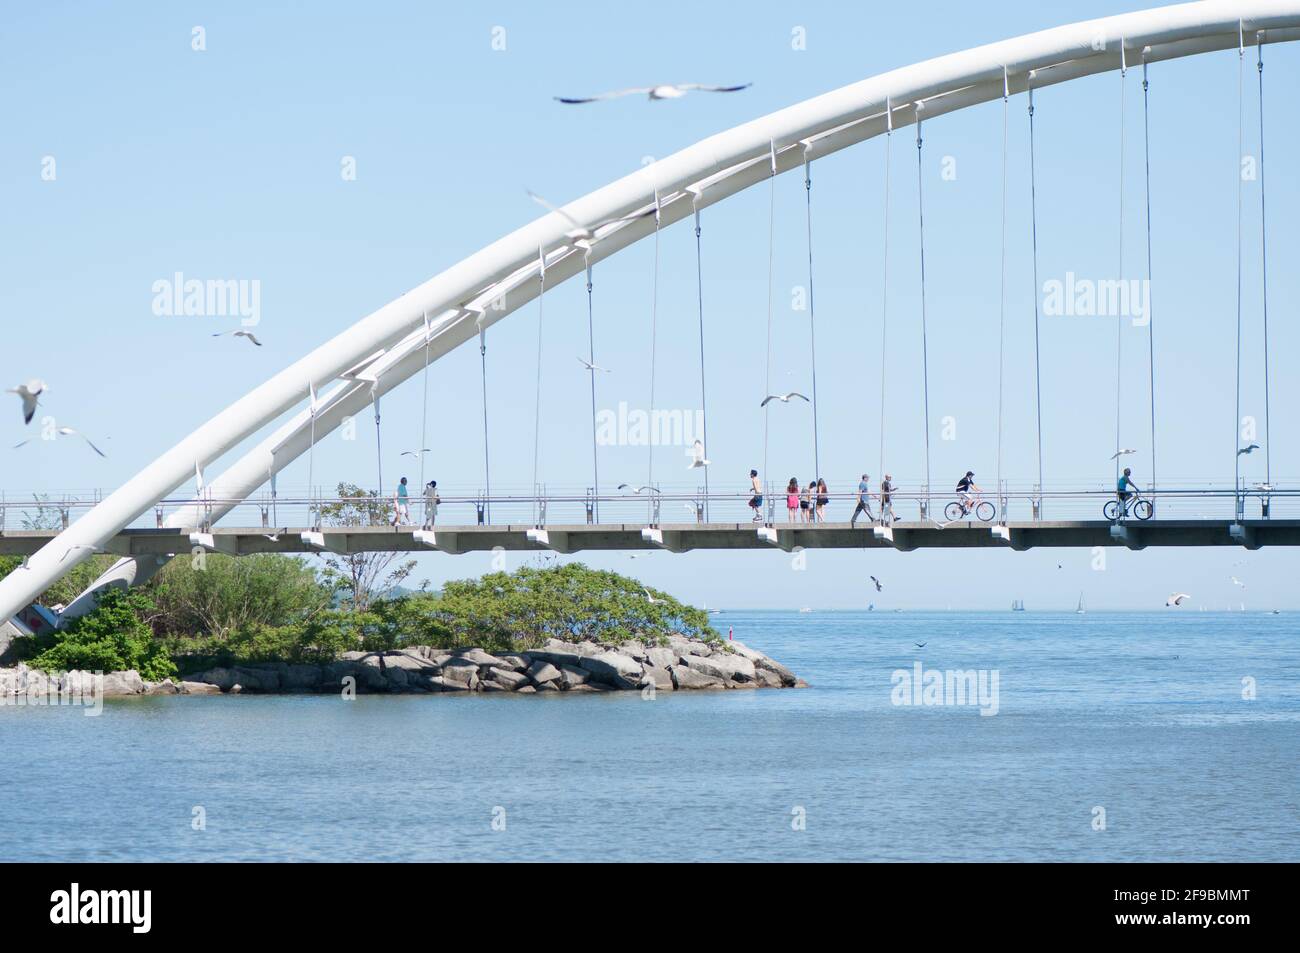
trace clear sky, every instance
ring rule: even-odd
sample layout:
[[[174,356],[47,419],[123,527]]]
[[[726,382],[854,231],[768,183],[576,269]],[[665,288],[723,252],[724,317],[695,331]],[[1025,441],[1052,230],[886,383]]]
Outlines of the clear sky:
[[[7,7],[0,37],[0,94],[5,118],[0,157],[0,381],[43,377],[51,386],[43,411],[93,437],[109,454],[103,461],[73,439],[7,449],[28,434],[12,405],[0,419],[1,486],[8,497],[114,487],[243,393],[361,317],[537,215],[525,188],[565,202],[719,130],[896,66],[1047,27],[1146,6],[1143,2],[881,5],[831,3],[720,5],[531,4],[48,3]],[[1231,485],[1234,463],[1238,68],[1232,51],[1151,68],[1158,463],[1162,486]],[[1089,552],[809,552],[801,570],[782,552],[582,556],[710,606],[1002,607],[1017,597],[1033,608],[1071,607],[1082,589],[1093,608],[1158,607],[1176,589],[1206,606],[1299,607],[1293,551],[1111,551],[1101,572]],[[925,167],[932,470],[939,491],[970,467],[988,487],[996,476],[1002,105],[995,102],[926,124]],[[822,471],[838,492],[879,469],[884,144],[875,139],[815,164],[814,235]],[[1120,77],[1106,74],[1038,94],[1040,280],[1145,278],[1141,80],[1127,80],[1123,272],[1120,265]],[[769,199],[766,183],[704,214],[710,444],[713,487],[739,491],[762,458]],[[1045,470],[1050,487],[1109,487],[1116,409],[1115,320],[1046,315],[1042,322]],[[1295,181],[1300,133],[1286,118],[1300,75],[1300,47],[1267,48],[1273,482],[1296,486],[1300,470],[1299,386],[1284,356],[1296,353],[1300,195]],[[894,139],[885,460],[901,487],[915,486],[923,476],[915,145],[909,128]],[[1032,264],[1025,97],[1011,101],[1003,476],[1020,487],[1035,480]],[[547,295],[544,334],[541,477],[553,489],[590,485],[590,425],[584,288],[572,281]],[[652,245],[646,241],[596,269],[596,326],[602,409],[648,404]],[[491,333],[489,377],[494,489],[524,491],[531,480],[538,307],[515,312]],[[436,364],[430,378],[429,472],[450,496],[482,486],[479,354],[469,347]],[[661,235],[656,407],[699,407],[694,239],[685,222]],[[791,307],[808,274],[801,176],[777,180],[773,389],[809,388],[808,315]],[[262,348],[211,333],[238,327],[239,317],[159,317],[153,285],[180,272],[188,278],[259,281]],[[1243,412],[1264,421],[1258,180],[1245,183]],[[1152,470],[1145,327],[1123,330],[1121,442],[1142,486]],[[771,413],[770,478],[812,477],[811,408],[790,403]],[[418,472],[399,453],[420,441],[421,389],[418,377],[384,400],[385,482]],[[744,93],[563,107],[550,98],[663,82],[752,83]],[[372,423],[353,442],[327,437],[316,456],[317,483],[376,481]],[[602,483],[645,481],[645,448],[602,447]],[[422,557],[419,575],[435,583],[489,569],[485,555]],[[656,480],[693,490],[680,448],[658,452]],[[1246,153],[1259,152],[1253,51],[1246,54]],[[304,461],[282,475],[282,496],[306,486]],[[1247,480],[1264,478],[1260,453],[1244,459]],[[884,593],[867,593],[868,573],[886,582]],[[467,508],[446,508],[442,520],[469,519]]]

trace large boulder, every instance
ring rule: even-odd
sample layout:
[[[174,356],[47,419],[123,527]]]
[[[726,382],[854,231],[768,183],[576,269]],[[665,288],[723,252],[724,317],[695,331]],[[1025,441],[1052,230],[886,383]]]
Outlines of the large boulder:
[[[715,677],[684,665],[675,666],[669,670],[676,689],[681,690],[706,689],[725,689],[725,682],[720,678]]]
[[[753,681],[755,677],[755,664],[740,656],[723,653],[718,653],[707,657],[691,655],[683,656],[682,665],[692,670],[727,681]]]
[[[221,694],[221,689],[214,685],[198,681],[182,681],[180,684],[181,694],[204,695],[212,695]]]
[[[706,656],[712,653],[715,647],[700,640],[691,639],[678,635],[669,635],[669,646],[681,656],[695,655]]]
[[[536,684],[550,683],[560,679],[561,673],[559,669],[550,663],[543,660],[537,659],[527,670],[527,676]]]
[[[586,685],[590,680],[590,673],[583,669],[565,665],[560,665],[560,686],[562,690],[569,690]]]
[[[480,648],[460,649],[453,653],[454,657],[470,661],[479,666],[508,667],[503,660],[486,652]]]
[[[281,685],[284,690],[294,692],[304,692],[315,691],[320,685],[322,681],[322,670],[320,666],[307,664],[293,664],[287,666],[281,674]]]
[[[504,687],[509,690],[515,690],[528,683],[529,679],[527,675],[504,668],[492,667],[486,669],[482,686],[493,684]]]
[[[574,667],[580,667],[582,659],[602,654],[603,650],[589,643],[582,642],[574,643],[563,642],[555,639],[549,639],[545,645],[538,649],[529,650],[526,655],[532,659],[541,659],[558,666],[568,665]]]
[[[593,680],[616,687],[633,688],[639,686],[642,675],[642,667],[640,663],[629,657],[618,652],[606,651],[597,655],[581,658],[580,666],[592,674]]]
[[[641,683],[643,687],[651,683],[655,685],[656,690],[672,691],[675,687],[671,674],[668,669],[650,665],[646,665]]]
[[[754,663],[756,669],[776,674],[782,686],[794,687],[799,680],[790,670],[763,653],[757,651],[738,641],[733,641],[726,644],[736,653]]]
[[[143,694],[146,685],[136,669],[127,671],[107,673],[103,677],[103,692],[104,697]]]
[[[655,646],[647,649],[646,656],[647,663],[656,667],[666,669],[677,663],[679,656],[678,652],[671,648],[660,646]]]

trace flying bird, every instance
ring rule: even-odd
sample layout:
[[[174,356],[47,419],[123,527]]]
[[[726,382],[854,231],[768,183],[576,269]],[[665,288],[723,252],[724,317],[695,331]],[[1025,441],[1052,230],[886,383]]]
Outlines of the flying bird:
[[[1126,448],[1125,449],[1121,449],[1111,456],[1110,460],[1116,460],[1121,456],[1134,454],[1138,452],[1136,449]]]
[[[764,407],[770,402],[774,400],[779,400],[783,403],[787,403],[792,399],[797,397],[809,403],[809,398],[802,394],[797,392],[790,392],[783,395],[769,395],[764,398],[759,407]]]
[[[424,448],[419,450],[412,450],[404,451],[399,455],[404,456],[409,456],[418,461],[421,454],[433,452],[428,448]]]
[[[572,225],[573,229],[565,233],[565,238],[575,242],[589,242],[594,240],[596,231],[607,226],[638,220],[655,214],[658,208],[654,206],[630,215],[606,220],[592,225],[583,225],[564,210],[534,192],[526,192],[535,202],[553,213],[560,215]]]
[[[869,578],[874,585],[877,592],[882,592],[883,587],[880,581],[874,576],[870,576]]]
[[[1166,602],[1166,607],[1176,606],[1180,606],[1191,597],[1185,593],[1174,593],[1169,596]]]
[[[924,648],[929,642],[914,642],[915,647],[920,648]]]
[[[1232,575],[1230,578],[1232,583],[1236,586],[1243,588],[1245,588],[1245,584],[1236,577]]]
[[[282,529],[273,534],[263,534],[264,538],[273,543],[278,542],[281,534],[287,532],[287,527],[286,529]]]
[[[106,457],[106,454],[95,445],[88,437],[71,427],[64,426],[57,429],[56,433],[61,436],[76,436],[81,437],[92,450],[101,457]],[[32,442],[31,440],[25,440],[15,445],[15,450]]]
[[[1237,451],[1237,456],[1250,454],[1255,450],[1260,448],[1258,444],[1252,443],[1246,447],[1242,448]]]
[[[22,403],[22,411],[25,424],[29,424],[34,416],[36,408],[39,402],[38,397],[48,389],[44,381],[36,378],[6,390],[6,392],[18,395]]]
[[[617,489],[631,489],[634,494],[640,494],[646,491],[653,493],[657,493],[661,492],[655,487],[651,486],[641,486],[633,487],[629,484],[624,483],[617,486]]]
[[[609,373],[610,369],[601,367],[578,356],[577,360],[582,363],[585,369],[589,371],[600,371]]]
[[[685,84],[670,84],[630,88],[608,92],[588,97],[552,97],[559,102],[566,104],[582,104],[619,98],[630,95],[646,95],[650,101],[680,98],[691,91],[727,93],[740,91],[750,87],[752,83],[728,86],[715,86],[691,83]]]
[[[213,333],[213,337],[229,336],[246,338],[253,344],[260,347],[262,345],[252,332],[242,329],[237,329],[228,331]]]
[[[691,459],[688,469],[702,468],[710,465],[710,461],[704,458],[704,446],[701,440],[695,440],[691,448],[687,452]]]
[[[654,598],[652,594],[646,589],[643,588],[643,592],[646,598],[650,604],[658,604],[662,601]]]
[[[92,553],[102,553],[105,551],[98,547],[85,544],[78,544],[70,547],[60,558],[60,562],[62,562],[75,553],[82,551],[88,551]]]

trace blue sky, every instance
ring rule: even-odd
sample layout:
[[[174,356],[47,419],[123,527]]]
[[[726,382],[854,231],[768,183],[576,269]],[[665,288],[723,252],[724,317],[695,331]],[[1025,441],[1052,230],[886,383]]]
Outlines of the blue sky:
[[[27,434],[12,407],[0,420],[5,495],[114,487],[241,394],[356,320],[538,214],[525,188],[564,202],[729,126],[898,65],[1063,23],[1141,8],[1141,3],[966,4],[928,3],[922,31],[914,8],[756,3],[741,17],[726,8],[667,2],[652,20],[634,7],[573,2],[562,15],[534,4],[355,4],[49,3],[8,10],[0,42],[0,91],[7,120],[0,162],[5,227],[0,230],[0,376],[6,386],[36,375],[52,385],[44,411],[102,442],[104,461],[70,440],[6,449]],[[1164,487],[1232,483],[1235,422],[1237,55],[1230,51],[1151,68],[1158,469]],[[588,557],[699,602],[734,606],[864,606],[868,572],[887,581],[879,606],[1069,607],[1083,589],[1095,608],[1157,606],[1176,588],[1208,607],[1240,602],[1239,576],[1251,607],[1295,606],[1293,553],[1228,550],[1109,552],[1105,572],[1091,569],[1091,552],[810,552],[800,572],[782,552]],[[925,165],[932,471],[941,490],[971,467],[991,486],[996,463],[1002,107],[996,102],[927,123]],[[876,139],[816,163],[813,198],[822,471],[837,491],[878,470],[884,146]],[[738,491],[762,457],[769,195],[764,184],[706,212],[704,239],[712,484]],[[1037,96],[1040,278],[1119,278],[1119,77],[1110,74],[1043,91]],[[1115,441],[1115,321],[1053,317],[1042,320],[1045,475],[1053,487],[1107,487]],[[1300,73],[1300,49],[1267,49],[1273,481],[1295,485],[1300,468],[1300,429],[1289,414],[1300,393],[1283,357],[1296,351],[1298,221],[1297,128],[1282,121]],[[915,145],[910,128],[894,138],[886,465],[905,488],[923,477]],[[1004,476],[1020,486],[1035,479],[1027,121],[1023,96],[1010,108]],[[550,487],[581,489],[590,483],[590,428],[583,287],[575,281],[548,292],[543,336],[542,477]],[[645,241],[596,269],[596,325],[602,408],[647,405],[652,246]],[[524,490],[531,481],[537,306],[510,315],[491,335],[489,376],[494,488]],[[698,408],[694,238],[686,222],[661,235],[656,407]],[[430,377],[430,473],[449,494],[482,486],[478,353],[471,347],[438,362]],[[801,179],[788,174],[777,180],[773,389],[806,389],[810,382],[807,313],[791,310],[792,293],[808,279]],[[188,277],[260,281],[263,348],[209,334],[237,326],[238,319],[155,316],[152,284],[179,271]],[[1244,413],[1263,419],[1258,181],[1245,184]],[[1124,330],[1122,441],[1141,485],[1151,471],[1145,328]],[[1129,74],[1123,278],[1145,278],[1140,76]],[[811,410],[792,404],[772,411],[771,478],[812,477]],[[550,97],[677,81],[755,84],[742,94],[562,107]],[[384,401],[385,481],[413,469],[398,454],[420,441],[421,387],[417,378]],[[357,442],[328,437],[317,454],[318,483],[375,481],[372,425],[363,421]],[[645,448],[602,448],[602,483],[645,480]],[[435,582],[486,571],[488,556],[423,557],[420,574]],[[656,480],[692,490],[679,448],[658,451]],[[1258,152],[1253,51],[1246,72],[1246,153]],[[306,485],[305,461],[281,476],[282,495]],[[1264,477],[1259,453],[1244,463],[1247,480]],[[355,182],[339,174],[345,156],[356,158]],[[956,440],[941,439],[942,418],[953,417]],[[203,26],[206,50],[192,50],[193,27]],[[806,50],[791,49],[794,29],[806,31]]]

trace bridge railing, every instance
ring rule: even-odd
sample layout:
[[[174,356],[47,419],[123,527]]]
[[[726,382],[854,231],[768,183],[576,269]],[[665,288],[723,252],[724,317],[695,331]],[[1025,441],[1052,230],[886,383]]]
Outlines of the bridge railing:
[[[657,525],[704,523],[802,523],[811,519],[804,508],[788,509],[786,486],[765,485],[756,521],[750,490],[704,493],[702,488],[666,485],[595,493],[589,488],[510,488],[490,496],[474,488],[454,488],[440,493],[435,522],[444,525],[505,525],[524,526],[588,524]],[[138,528],[171,526],[185,510],[185,528],[202,528],[215,524],[233,527],[310,528],[325,525],[385,525],[395,519],[396,495],[340,497],[319,488],[273,494],[265,492],[243,500],[192,497],[163,500],[132,526]],[[1249,487],[1236,492],[1229,486],[1179,486],[1141,494],[1154,504],[1153,519],[1211,520],[1286,518],[1300,519],[1300,487]],[[994,522],[1102,520],[1104,505],[1116,498],[1113,490],[1057,487],[1040,492],[1036,487],[1002,486],[978,494],[995,507]],[[97,489],[0,494],[0,532],[54,531],[67,527],[105,496]],[[944,510],[958,494],[909,487],[892,492],[893,520],[945,522]],[[820,515],[829,523],[848,522],[857,504],[856,490],[825,493]],[[412,492],[401,524],[421,526],[431,517],[423,497]],[[879,522],[882,507],[875,491],[869,505],[872,517]]]

